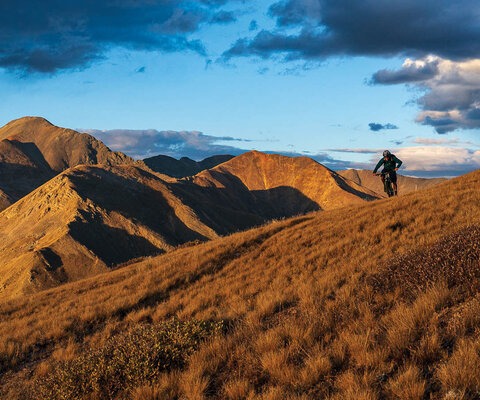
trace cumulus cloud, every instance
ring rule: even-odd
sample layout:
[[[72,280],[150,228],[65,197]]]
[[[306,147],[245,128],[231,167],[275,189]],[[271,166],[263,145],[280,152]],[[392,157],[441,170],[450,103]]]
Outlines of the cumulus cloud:
[[[86,67],[95,60],[102,59],[109,50],[116,48],[135,50],[168,52],[181,51],[191,51],[204,55],[206,50],[200,41],[190,39],[189,35],[208,23],[228,23],[235,20],[235,15],[220,8],[227,0],[216,1],[172,0],[115,0],[111,1],[41,0],[1,0],[0,5],[0,35],[2,42],[0,49],[0,67],[10,70],[19,70],[26,73],[30,72],[51,73],[61,70]]]
[[[415,121],[421,124],[431,126],[440,134],[447,133],[459,129],[473,129],[480,128],[480,59],[474,59],[462,61],[453,61],[434,56],[428,56],[417,60],[407,59],[401,68],[397,71],[379,71],[372,77],[372,82],[380,84],[405,83],[412,84],[420,90],[422,94],[416,101],[421,110]],[[422,70],[427,70],[431,72],[423,75],[423,79],[420,79]]]
[[[227,60],[234,57],[251,56],[267,59],[299,60],[303,62],[321,61],[334,56],[358,56],[407,57],[405,62],[399,70],[382,69],[373,74],[370,83],[383,85],[408,84],[418,89],[419,96],[416,100],[421,109],[416,122],[432,127],[440,134],[460,129],[476,129],[480,127],[480,7],[478,0],[422,0],[278,0],[269,7],[269,14],[276,22],[276,28],[256,32],[251,36],[238,39],[222,56]],[[382,128],[375,124],[372,129]]]
[[[239,139],[231,137],[220,137],[207,135],[201,132],[193,131],[160,131],[151,129],[149,130],[128,130],[124,129],[108,130],[99,130],[91,129],[80,131],[88,133],[105,143],[109,148],[115,151],[120,151],[136,159],[141,159],[161,154],[170,156],[175,158],[188,157],[196,160],[200,160],[213,155],[224,154],[238,155],[248,150],[234,146],[219,144],[221,142],[243,143],[251,141],[246,139]]]
[[[417,82],[425,81],[435,77],[439,73],[438,64],[440,59],[433,57],[429,57],[424,60],[420,60],[414,61],[410,59],[406,60],[403,66],[400,70],[393,71],[384,69],[377,72],[373,76],[371,82],[375,84],[393,84]]]
[[[435,54],[442,57],[455,60],[478,57],[480,53],[480,32],[479,28],[480,4],[477,0],[459,0],[455,2],[448,0],[384,0],[376,1],[354,0],[282,0],[273,4],[269,10],[269,15],[276,19],[276,29],[262,31],[252,38],[241,38],[224,54],[225,58],[256,55],[265,58],[282,55],[288,60],[293,59],[308,60],[347,55],[374,55],[383,56],[406,55],[418,58],[430,54]],[[409,71],[418,74],[430,74],[434,72],[425,69],[421,71]]]
[[[375,123],[369,123],[369,127],[371,131],[377,132],[383,130],[394,130],[398,129],[398,126],[395,125],[390,123],[385,124]]]

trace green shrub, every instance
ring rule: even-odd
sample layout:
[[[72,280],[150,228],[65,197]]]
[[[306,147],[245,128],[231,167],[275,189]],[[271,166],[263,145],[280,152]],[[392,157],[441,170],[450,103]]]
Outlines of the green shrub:
[[[116,398],[124,392],[143,383],[155,380],[163,372],[184,366],[188,358],[198,347],[201,342],[211,335],[218,334],[223,330],[224,322],[196,321],[181,321],[173,319],[164,323],[152,325],[138,325],[124,333],[110,338],[101,348],[90,348],[71,361],[55,362],[51,365],[51,374],[36,381],[34,398],[63,399],[75,399],[89,397],[100,399],[109,399]]]

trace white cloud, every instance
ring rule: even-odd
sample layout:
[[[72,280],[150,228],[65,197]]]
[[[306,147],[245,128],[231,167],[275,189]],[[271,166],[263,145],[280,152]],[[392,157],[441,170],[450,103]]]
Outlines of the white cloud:
[[[413,143],[431,146],[434,145],[445,145],[449,144],[449,145],[470,144],[470,145],[473,143],[469,142],[461,141],[457,138],[448,139],[444,138],[417,138],[413,140]]]
[[[417,116],[417,121],[426,125],[432,125],[436,129],[438,133],[444,133],[458,129],[471,129],[480,128],[480,59],[458,62],[437,58],[438,72],[435,77],[422,83],[427,87],[428,91],[423,97],[419,99],[419,103],[424,111]]]
[[[423,95],[416,100],[422,110],[417,116],[416,121],[421,124],[433,126],[438,133],[445,133],[460,129],[480,129],[480,59],[472,59],[464,61],[454,61],[431,55],[417,60],[407,58],[399,71],[378,71],[373,78],[373,82],[380,84],[395,84],[404,83],[413,85],[422,90]]]
[[[179,158],[185,156],[195,159],[202,159],[209,156],[221,154],[229,154],[236,155],[246,151],[236,147],[218,144],[220,142],[249,142],[249,140],[230,137],[218,137],[207,135],[201,132],[195,131],[159,131],[151,129],[149,130],[129,130],[125,129],[109,130],[99,130],[92,129],[88,130],[80,130],[92,135],[103,142],[110,148],[115,151],[120,151],[136,159],[141,159],[161,154]]]
[[[459,148],[444,146],[420,146],[416,147],[407,147],[399,149],[394,154],[403,161],[405,171],[443,171],[445,175],[458,175],[480,168],[480,151],[463,148]]]

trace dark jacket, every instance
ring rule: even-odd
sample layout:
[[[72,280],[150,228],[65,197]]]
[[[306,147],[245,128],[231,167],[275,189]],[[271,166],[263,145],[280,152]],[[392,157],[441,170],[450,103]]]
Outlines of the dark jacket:
[[[383,159],[385,158],[380,159],[375,168],[373,172],[374,173],[376,173],[379,168],[383,165],[383,172],[390,172],[395,171],[395,168],[399,168],[402,164],[402,161],[399,159],[393,154],[391,154],[388,160]]]

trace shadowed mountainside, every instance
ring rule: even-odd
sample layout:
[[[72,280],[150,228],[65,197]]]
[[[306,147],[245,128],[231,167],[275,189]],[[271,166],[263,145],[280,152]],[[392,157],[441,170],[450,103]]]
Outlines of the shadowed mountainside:
[[[133,258],[164,252],[179,244],[189,241],[216,237],[215,232],[200,222],[192,211],[173,196],[163,180],[138,167],[130,166],[101,167],[97,166],[80,166],[63,172],[1,213],[0,218],[0,253],[2,257],[0,284],[0,296],[5,297],[39,290],[65,282],[92,275]]]
[[[364,170],[348,169],[350,170],[337,171],[338,174],[356,183],[357,184],[369,189],[376,193],[382,197],[386,197],[381,179],[379,176],[374,176],[370,170]],[[401,195],[414,191],[422,190],[445,181],[445,178],[419,178],[404,176],[400,174],[397,174],[397,182],[399,195]]]
[[[425,190],[394,198],[327,211],[275,222],[261,227],[153,257],[112,272],[0,304],[0,367],[2,372],[0,395],[7,398],[36,398],[47,390],[51,398],[112,398],[227,399],[250,398],[273,399],[336,399],[453,398],[476,399],[480,390],[479,302],[480,254],[477,229],[480,224],[480,170]],[[223,333],[202,344],[186,357],[186,363],[157,371],[154,376],[146,363],[128,363],[119,354],[113,359],[103,358],[105,364],[99,375],[88,373],[108,342],[131,337],[130,344],[143,338],[131,330],[166,323],[172,316],[181,321],[217,321],[225,326]],[[106,378],[108,371],[133,377],[123,386],[115,386]],[[147,355],[165,342],[154,342],[145,349],[131,345],[134,354],[141,350]],[[76,378],[85,382],[80,389],[71,384]],[[173,340],[166,343],[171,347],[178,343]]]
[[[113,165],[139,163],[121,153],[113,152],[91,135],[79,133],[73,130],[55,126],[43,118],[35,117],[25,117],[12,121],[0,128],[0,188],[1,192],[0,210],[5,208],[41,185],[58,173],[71,167],[84,164],[91,165],[96,164]]]
[[[183,157],[178,160],[168,156],[162,155],[158,155],[143,160],[148,167],[154,171],[174,177],[180,178],[194,175],[206,169],[210,169],[235,157],[231,155],[217,155],[210,157],[198,162],[187,157]]]
[[[24,196],[50,179],[56,174],[48,165],[34,144],[30,143],[24,143],[13,140],[3,139],[0,143],[0,211],[6,208],[17,200]]]

